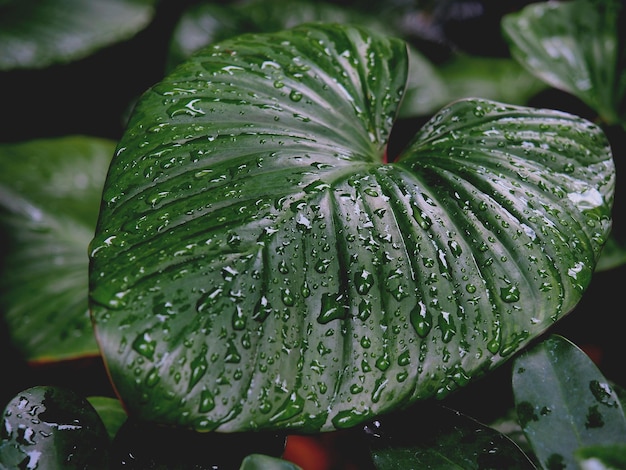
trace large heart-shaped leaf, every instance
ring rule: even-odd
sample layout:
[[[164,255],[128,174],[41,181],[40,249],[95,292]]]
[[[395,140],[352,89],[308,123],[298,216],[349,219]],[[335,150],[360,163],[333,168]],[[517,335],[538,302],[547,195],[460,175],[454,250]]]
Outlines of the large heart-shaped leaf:
[[[83,136],[68,136],[61,138],[42,139],[0,145],[0,158],[3,166],[0,175],[0,234],[3,242],[0,251],[0,308],[13,343],[25,359],[32,361],[59,360],[99,354],[88,311],[88,246],[95,229],[102,189],[109,164],[115,148],[114,141]]]
[[[589,281],[609,227],[614,181],[613,163],[605,135],[590,122],[556,111],[525,108],[477,99],[457,101],[434,116],[395,163],[384,164],[385,149],[406,82],[407,56],[405,43],[358,27],[311,23],[283,32],[242,36],[205,48],[141,97],[116,152],[105,185],[102,208],[90,254],[90,299],[96,334],[113,381],[129,412],[144,419],[207,430],[234,431],[283,427],[311,431],[347,427],[421,398],[444,395],[497,365],[575,306]]]

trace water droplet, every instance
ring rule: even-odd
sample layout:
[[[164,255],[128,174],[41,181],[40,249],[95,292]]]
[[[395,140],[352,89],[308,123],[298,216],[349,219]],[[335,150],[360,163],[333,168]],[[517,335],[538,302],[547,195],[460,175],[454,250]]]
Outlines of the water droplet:
[[[224,358],[224,362],[229,363],[240,363],[241,360],[241,356],[236,346],[232,340],[228,340],[227,346]]]
[[[316,263],[314,267],[315,271],[321,274],[325,273],[330,265],[331,261],[330,259],[320,258]]]
[[[462,249],[460,245],[455,241],[453,240],[448,240],[448,245],[453,255],[458,258],[462,253]]]
[[[384,378],[386,377],[382,377],[376,380],[374,390],[371,397],[373,403],[378,403],[382,395],[382,393],[386,387],[388,383],[388,379]]]
[[[321,324],[325,324],[336,319],[342,319],[346,317],[346,306],[339,301],[343,298],[340,295],[336,294],[323,293],[322,298],[320,312],[317,321]]]
[[[308,298],[310,296],[311,292],[310,288],[307,281],[305,280],[302,285],[301,288],[301,293],[304,298]]]
[[[304,398],[297,394],[298,393],[293,392],[285,402],[279,407],[277,411],[269,420],[270,422],[274,423],[290,419],[298,414],[303,411],[304,405]]]
[[[502,336],[502,331],[500,325],[496,323],[495,327],[494,338],[488,342],[487,347],[487,348],[492,354],[496,354],[499,350],[501,345]]]
[[[290,93],[289,97],[292,101],[297,102],[299,102],[302,98],[303,97],[302,93],[296,90],[292,90]]]
[[[456,328],[451,315],[447,312],[442,311],[439,317],[438,326],[442,333],[442,341],[447,344],[452,338],[456,332]]]
[[[419,301],[410,313],[410,321],[417,334],[422,338],[425,338],[429,333],[432,327],[432,315],[426,308],[423,302]]]
[[[364,321],[368,319],[371,314],[371,303],[368,299],[364,298],[359,304],[358,311],[358,318],[362,321]]]
[[[278,271],[282,274],[287,274],[289,273],[289,269],[287,264],[284,259],[279,262],[278,269]]]
[[[198,409],[199,413],[207,413],[215,408],[215,400],[213,394],[208,390],[202,390],[200,397],[200,403]]]
[[[151,360],[153,359],[156,348],[156,341],[151,338],[150,333],[147,331],[142,334],[138,335],[134,342],[133,341],[132,347],[136,352],[147,358]]]
[[[257,303],[254,309],[252,318],[257,321],[261,322],[265,320],[269,315],[272,311],[271,305],[266,297],[262,296],[260,300]]]
[[[592,380],[589,384],[589,387],[595,399],[600,403],[609,407],[616,408],[618,407],[618,403],[616,400],[611,388],[608,383],[600,382],[596,380]]]
[[[420,211],[418,207],[412,205],[412,213],[413,217],[422,229],[427,230],[432,226],[432,221],[427,215]]]
[[[363,386],[360,384],[352,384],[350,387],[350,392],[355,395],[361,393],[363,390]]]
[[[368,407],[363,410],[359,410],[352,408],[354,409],[345,410],[338,412],[332,419],[333,426],[337,429],[345,429],[350,428],[366,420],[372,414]]]
[[[379,356],[375,363],[375,366],[380,370],[384,372],[385,371],[390,367],[391,363],[387,351],[386,351],[380,356]]]
[[[501,299],[505,302],[510,303],[516,302],[520,300],[520,292],[518,287],[512,284],[501,288],[500,291],[500,295]]]
[[[300,213],[296,216],[296,226],[301,230],[306,232],[307,231],[311,230],[312,226],[311,222],[310,221],[304,214]]]
[[[244,330],[246,325],[246,319],[244,315],[243,310],[240,305],[236,305],[233,314],[232,321],[232,325],[233,329],[238,330]]]
[[[303,188],[306,193],[309,194],[319,192],[321,192],[330,188],[330,184],[320,180],[316,180]]]
[[[229,246],[233,249],[236,249],[241,243],[241,237],[237,234],[233,232],[230,232],[227,237],[226,241],[228,245]]]
[[[191,361],[191,373],[189,382],[188,387],[188,393],[198,383],[208,370],[208,364],[206,358],[206,350],[203,349],[201,353]]]
[[[159,382],[160,378],[160,374],[159,370],[155,367],[153,367],[148,373],[146,376],[145,381],[145,385],[150,388],[153,387]]]
[[[405,351],[399,355],[397,361],[398,365],[402,366],[406,366],[410,364],[411,356],[410,358],[410,353],[407,349],[407,351]]]
[[[374,281],[374,275],[365,269],[361,269],[355,273],[354,280],[358,294],[364,295],[368,293],[373,285]]]
[[[282,301],[285,306],[290,307],[294,305],[295,301],[295,299],[290,289],[288,288],[284,288],[282,289],[281,290],[281,295]]]

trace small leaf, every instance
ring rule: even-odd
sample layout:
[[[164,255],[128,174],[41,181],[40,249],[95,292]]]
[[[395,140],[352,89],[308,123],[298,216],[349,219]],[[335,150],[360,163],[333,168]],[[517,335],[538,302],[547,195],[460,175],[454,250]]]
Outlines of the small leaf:
[[[240,470],[301,470],[301,467],[290,462],[274,457],[258,454],[252,454],[244,458],[241,465]]]
[[[597,445],[622,444],[626,441],[626,421],[620,401],[610,385],[590,359],[571,342],[560,336],[552,335],[531,349],[523,352],[514,362],[513,387],[517,415],[524,432],[538,459],[545,468],[577,468],[575,453],[579,448]]]
[[[0,468],[22,468],[26,469],[45,468],[82,469],[89,468],[105,470],[109,468],[109,442],[106,430],[97,413],[87,401],[70,390],[58,387],[50,387],[36,386],[20,392],[10,401],[4,410],[0,436]]]
[[[598,445],[579,448],[575,453],[576,460],[580,466],[581,470],[617,470],[626,468],[626,444],[622,443],[610,445]]]
[[[376,470],[398,470],[410,468],[422,468],[435,469],[442,468],[476,470],[488,468],[509,469],[535,469],[534,465],[515,443],[502,434],[456,411],[430,403],[430,406],[417,407],[413,410],[384,417],[365,426],[364,430],[370,437],[370,450]]]
[[[107,433],[112,441],[121,427],[127,419],[127,415],[121,403],[118,399],[101,396],[95,396],[86,398],[94,408],[103,422],[107,430]]]
[[[28,68],[41,68],[57,63],[65,63],[82,58],[101,48],[129,38],[145,27],[154,15],[153,0],[108,0],[104,2],[97,0],[42,0],[34,4],[22,1],[14,1],[2,6],[0,17],[0,70],[6,70]]]
[[[506,15],[502,21],[503,32],[511,47],[511,54],[526,68],[552,86],[575,95],[596,111],[609,124],[626,123],[626,61],[624,37],[620,33],[620,17],[624,4],[619,0],[576,0],[565,2],[538,2],[527,6],[520,11]]]
[[[0,145],[0,158],[3,162],[3,170],[0,174],[0,233],[4,240],[0,261],[0,304],[13,343],[26,360],[33,361],[59,360],[99,354],[88,312],[88,246],[94,231],[98,214],[101,193],[107,169],[115,148],[114,141],[80,136],[63,137]]]
[[[205,46],[245,33],[268,33],[290,28],[303,23],[318,22],[352,23],[371,26],[375,25],[379,30],[386,28],[390,34],[394,32],[389,24],[374,15],[362,13],[362,8],[346,8],[335,2],[303,0],[291,0],[287,2],[280,0],[249,0],[244,2],[233,2],[225,4],[210,2],[192,4],[183,11],[175,27],[169,49],[168,60],[168,68],[170,72],[174,67],[190,57],[195,52]]]

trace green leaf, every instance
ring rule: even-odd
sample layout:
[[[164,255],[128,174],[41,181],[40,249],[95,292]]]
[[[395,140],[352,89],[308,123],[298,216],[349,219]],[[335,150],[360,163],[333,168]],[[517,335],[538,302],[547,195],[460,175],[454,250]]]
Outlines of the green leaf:
[[[460,54],[454,56],[445,63],[436,67],[412,48],[411,53],[411,65],[406,95],[401,108],[401,117],[423,116],[432,114],[445,104],[458,99],[477,97],[514,104],[525,105],[529,99],[546,86],[511,59],[475,57]]]
[[[246,33],[264,33],[280,31],[303,23],[318,22],[353,23],[374,27],[379,30],[386,29],[389,34],[394,32],[390,24],[371,14],[364,14],[361,9],[344,8],[335,2],[304,0],[246,0],[223,5],[209,2],[193,4],[184,10],[174,30],[169,48],[168,65],[169,70],[190,57],[196,51],[210,44]]]
[[[533,348],[523,352],[514,362],[513,391],[518,418],[526,436],[538,459],[545,468],[577,469],[575,454],[579,448],[598,445],[623,444],[626,440],[626,421],[620,401],[610,385],[590,359],[572,343],[561,336],[552,335]]]
[[[301,467],[293,463],[274,457],[258,454],[251,454],[244,459],[239,470],[301,470]]]
[[[530,71],[550,85],[574,95],[591,107],[609,124],[621,123],[626,125],[626,50],[623,35],[619,34],[620,25],[619,18],[624,4],[619,0],[575,0],[566,2],[540,2],[529,5],[520,11],[506,15],[502,21],[503,34],[510,45],[511,54]]]
[[[575,456],[579,465],[582,470],[617,470],[626,468],[626,444],[622,443],[610,445],[598,445],[580,448],[575,452]]]
[[[25,390],[16,395],[4,409],[2,425],[0,431],[0,468],[33,469],[37,468],[54,469],[108,469],[110,447],[106,430],[97,413],[87,401],[70,390],[58,387],[45,386],[37,386]]]
[[[113,440],[118,431],[127,419],[127,415],[121,403],[118,399],[102,396],[87,397],[88,402],[94,407],[104,424],[110,439]]]
[[[609,229],[614,170],[608,143],[598,127],[572,115],[478,100],[458,101],[434,116],[396,163],[384,164],[385,149],[407,78],[406,44],[362,28],[332,24],[312,24],[273,34],[245,35],[204,49],[141,97],[111,165],[103,193],[103,206],[91,246],[90,297],[96,332],[113,381],[130,413],[145,419],[203,430],[235,431],[280,428],[314,431],[350,427],[391,409],[431,396],[442,397],[503,361],[576,305],[591,278],[596,259]]]
[[[22,68],[40,68],[59,63],[65,63],[82,58],[104,47],[128,39],[144,28],[151,20],[154,14],[154,0],[107,0],[106,2],[97,0],[41,0],[34,3],[26,1],[14,1],[0,6],[0,70],[8,70]]]
[[[531,97],[546,88],[546,85],[528,72],[517,62],[509,58],[500,58],[458,55],[441,66],[440,74],[450,90],[449,100],[476,96],[483,98],[514,104],[525,105]]]
[[[57,360],[99,354],[88,312],[88,246],[95,229],[106,172],[115,148],[115,143],[109,140],[78,136],[65,137],[17,143],[0,144],[0,158],[4,164],[0,175],[0,234],[3,239],[0,268],[0,305],[13,343],[26,360],[33,361]]]
[[[596,267],[596,271],[601,271],[613,269],[626,264],[626,240],[622,241],[618,240],[619,236],[618,233],[612,233],[612,237],[609,237],[604,247],[600,258]]]
[[[365,428],[365,432],[370,435],[370,451],[376,470],[396,470],[422,468],[427,469],[457,469],[461,470],[496,469],[535,469],[534,465],[515,443],[502,434],[454,410],[431,403],[408,412],[404,411],[370,423]]]

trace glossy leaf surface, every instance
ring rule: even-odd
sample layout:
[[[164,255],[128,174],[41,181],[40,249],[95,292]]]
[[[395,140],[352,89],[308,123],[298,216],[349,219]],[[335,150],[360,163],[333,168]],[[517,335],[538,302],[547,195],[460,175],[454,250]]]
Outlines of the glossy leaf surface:
[[[337,4],[310,0],[291,1],[287,4],[281,0],[252,0],[226,5],[211,3],[200,3],[192,5],[184,11],[176,26],[170,45],[168,63],[170,68],[189,58],[191,54],[208,45],[247,32],[267,33],[293,27],[301,23],[317,21],[360,24],[384,34],[398,35],[399,13],[391,14],[383,11],[382,5],[373,9],[378,15],[351,8],[341,7]],[[446,104],[457,99],[476,96],[516,104],[525,104],[530,97],[547,86],[527,71],[517,62],[510,58],[494,59],[455,54],[443,64],[435,65],[415,47],[410,47],[410,66],[405,94],[399,113],[400,118],[430,116]]]
[[[245,33],[269,33],[293,27],[303,23],[316,22],[354,23],[387,30],[390,34],[394,32],[391,25],[375,15],[363,13],[362,9],[342,7],[335,2],[304,0],[293,0],[286,2],[279,0],[246,0],[225,4],[210,2],[192,4],[183,11],[174,31],[170,44],[168,62],[170,67],[177,65],[190,57],[192,53],[207,45]]]
[[[527,6],[519,12],[509,14],[502,19],[503,32],[511,47],[511,54],[533,73],[554,87],[573,94],[599,113],[609,124],[626,123],[626,52],[623,34],[619,34],[625,15],[620,13],[625,5],[619,0],[577,0],[568,2],[539,2]]]
[[[545,468],[579,469],[575,454],[582,448],[601,445],[622,444],[626,441],[626,419],[620,402],[612,387],[585,353],[568,340],[560,336],[553,335],[533,348],[521,354],[514,362],[513,388],[518,419],[537,458]]]
[[[0,306],[13,343],[26,360],[33,361],[58,360],[99,354],[88,312],[88,245],[93,236],[106,172],[116,145],[110,140],[79,136],[0,144],[0,158],[2,165],[0,176],[0,235],[4,241],[0,258]]]
[[[94,396],[86,398],[88,401],[98,414],[104,425],[111,440],[113,440],[118,431],[126,421],[127,415],[120,402],[120,401],[114,398],[103,396]]]
[[[206,48],[141,97],[112,163],[103,194],[103,207],[91,247],[90,296],[97,337],[115,385],[130,412],[145,419],[206,430],[235,431],[271,428],[292,428],[311,431],[350,427],[383,412],[425,397],[441,397],[497,365],[575,306],[587,285],[610,224],[614,171],[606,138],[595,125],[570,115],[479,100],[458,101],[434,116],[396,163],[384,164],[385,149],[406,82],[407,56],[404,43],[357,27],[316,24],[274,34],[241,36]]]
[[[105,428],[97,413],[86,400],[67,388],[38,386],[27,389],[15,396],[4,409],[0,431],[0,468],[15,469],[86,469],[109,469],[109,439]]]
[[[489,469],[534,470],[535,466],[515,443],[502,434],[454,410],[430,404],[407,412],[401,412],[370,423],[363,428],[370,437],[369,446],[373,462],[377,470],[427,469],[457,469],[470,470]]]
[[[153,0],[109,0],[105,1],[93,0],[42,0],[35,3],[20,1],[12,1],[0,6],[0,70],[8,70],[22,68],[40,68],[59,63],[64,63],[79,59],[101,48],[129,38],[145,27],[153,17]]]

